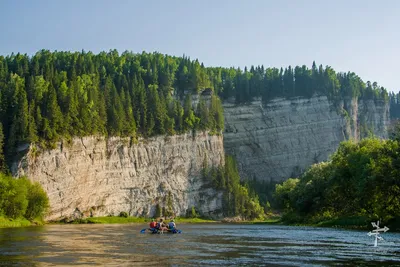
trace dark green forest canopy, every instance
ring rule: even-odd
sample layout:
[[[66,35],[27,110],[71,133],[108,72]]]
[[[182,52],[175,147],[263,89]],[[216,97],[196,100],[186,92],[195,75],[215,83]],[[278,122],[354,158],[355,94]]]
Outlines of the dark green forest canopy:
[[[145,137],[162,134],[184,133],[190,130],[209,130],[213,133],[220,133],[224,126],[222,105],[218,95],[206,94],[192,102],[192,92],[200,92],[209,86],[209,80],[205,68],[197,61],[163,55],[158,53],[148,54],[135,54],[126,52],[120,55],[115,50],[108,53],[103,52],[96,55],[92,53],[53,52],[42,50],[31,57],[18,54],[0,58],[0,121],[3,131],[0,137],[0,144],[4,143],[4,152],[9,160],[20,144],[31,142],[53,143],[61,138],[69,138],[75,136],[98,135]]]
[[[399,92],[396,94],[392,92],[389,93],[390,105],[390,115],[391,119],[400,119],[400,92]]]
[[[387,91],[375,83],[364,83],[355,73],[337,73],[330,67],[316,66],[315,62],[310,69],[305,66],[288,67],[284,69],[257,67],[242,70],[237,68],[206,67],[197,60],[192,60],[187,57],[177,57],[154,53],[145,53],[137,54],[130,52],[119,53],[115,50],[95,54],[91,52],[51,52],[47,50],[41,50],[32,56],[17,54],[6,56],[0,56],[0,121],[3,131],[0,144],[4,142],[4,148],[0,148],[6,155],[6,159],[15,153],[16,147],[27,142],[45,141],[49,143],[74,136],[96,135],[128,136],[132,137],[182,133],[192,130],[208,130],[218,134],[223,128],[224,122],[222,105],[219,97],[224,99],[233,98],[238,103],[245,103],[260,97],[266,102],[275,97],[311,96],[316,93],[326,95],[333,100],[349,97],[367,98],[377,100],[387,100]],[[192,96],[197,98],[192,103]]]
[[[315,221],[354,216],[364,216],[372,220],[380,219],[386,222],[400,215],[400,162],[399,145],[398,140],[365,139],[357,143],[352,141],[342,142],[337,150],[332,156],[330,161],[312,165],[299,179],[289,179],[276,187],[276,200],[280,207],[288,213],[292,220]]]

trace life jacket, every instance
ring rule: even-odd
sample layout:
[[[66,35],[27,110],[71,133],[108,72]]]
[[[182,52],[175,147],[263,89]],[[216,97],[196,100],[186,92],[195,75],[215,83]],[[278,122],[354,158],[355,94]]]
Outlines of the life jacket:
[[[150,224],[150,228],[156,228],[157,224],[156,222],[151,222]]]
[[[168,226],[169,226],[169,229],[174,229],[175,227],[175,223],[174,222],[170,222]]]

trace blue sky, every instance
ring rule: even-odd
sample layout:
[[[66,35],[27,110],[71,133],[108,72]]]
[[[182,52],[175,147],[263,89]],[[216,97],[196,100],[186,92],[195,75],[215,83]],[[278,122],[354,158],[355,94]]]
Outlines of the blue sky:
[[[185,54],[193,58],[197,58],[208,66],[230,66],[241,67],[262,64],[267,67],[295,66],[305,64],[310,67],[313,60],[318,64],[329,65],[338,71],[354,71],[365,81],[376,81],[389,90],[400,91],[398,64],[400,60],[400,1],[394,0],[338,0],[332,1],[310,0],[235,0],[164,0],[120,0],[116,1],[94,0],[47,1],[41,0],[0,0],[0,54],[5,55],[15,52],[32,54],[41,49],[78,51],[83,50],[97,52],[114,48],[120,51],[149,52],[155,51],[179,56]]]

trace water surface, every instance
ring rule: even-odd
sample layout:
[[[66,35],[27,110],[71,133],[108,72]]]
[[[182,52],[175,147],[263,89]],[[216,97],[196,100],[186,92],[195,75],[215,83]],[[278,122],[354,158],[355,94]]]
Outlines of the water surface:
[[[49,225],[38,227],[0,229],[0,266],[100,266],[233,266],[388,266],[400,266],[400,234],[387,232],[382,235],[386,240],[380,242],[377,248],[373,247],[373,238],[368,236],[365,231],[358,231],[326,228],[262,225],[187,224],[178,225],[183,234],[140,234],[139,231],[145,226],[136,224],[124,224],[122,225]]]

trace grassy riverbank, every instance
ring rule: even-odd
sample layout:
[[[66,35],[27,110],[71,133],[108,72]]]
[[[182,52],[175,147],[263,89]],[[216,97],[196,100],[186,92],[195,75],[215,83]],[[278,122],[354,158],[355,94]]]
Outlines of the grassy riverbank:
[[[365,217],[353,217],[339,218],[315,222],[302,222],[286,221],[278,216],[274,216],[262,220],[242,221],[238,221],[220,220],[222,221],[198,218],[188,218],[178,217],[174,219],[177,224],[185,223],[189,224],[204,223],[217,223],[230,224],[234,223],[241,224],[273,224],[299,226],[321,227],[334,228],[356,229],[365,230],[372,230],[371,220]],[[74,224],[122,224],[131,223],[146,224],[150,222],[152,218],[136,217],[128,217],[109,216],[105,217],[91,217],[73,221],[67,223]],[[12,219],[0,217],[0,228],[17,227],[23,227],[46,224],[44,222],[38,221],[34,221],[32,222],[24,218],[16,219]],[[381,223],[381,227],[386,226],[390,228],[390,231],[400,232],[400,219],[398,218],[386,223]],[[68,224],[65,222],[53,222],[49,224],[57,223],[58,224]]]
[[[13,219],[7,218],[0,216],[0,228],[22,227],[23,227],[39,225],[43,225],[44,223],[44,222],[36,220],[32,221],[30,221],[24,218]]]

